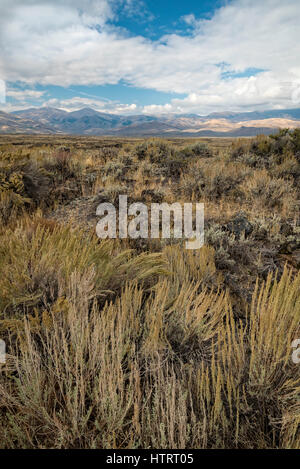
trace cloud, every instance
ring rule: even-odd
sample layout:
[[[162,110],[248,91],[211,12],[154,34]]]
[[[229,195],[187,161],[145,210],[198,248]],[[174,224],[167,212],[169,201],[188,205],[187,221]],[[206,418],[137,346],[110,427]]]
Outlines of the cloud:
[[[25,102],[29,99],[33,99],[37,100],[41,98],[45,93],[45,91],[37,91],[29,89],[23,90],[19,90],[9,89],[6,94],[6,96],[13,98],[13,99],[18,101]]]
[[[147,106],[144,112],[208,112],[218,109],[244,109],[290,107],[295,105],[292,96],[294,88],[300,81],[300,33],[299,24],[300,0],[234,0],[217,10],[210,19],[197,19],[194,14],[184,18],[192,32],[189,36],[176,34],[167,35],[155,42],[140,36],[133,36],[114,26],[113,22],[119,8],[132,8],[131,1],[111,0],[87,0],[83,2],[78,0],[12,0],[6,5],[0,0],[0,77],[11,82],[21,81],[30,85],[36,84],[68,86],[72,85],[115,84],[122,80],[132,86],[188,95],[183,99],[173,99],[167,106]],[[260,69],[265,70],[251,77],[233,77],[248,69]],[[234,76],[226,79],[226,72],[230,72]]]
[[[153,21],[154,19],[154,15],[148,10],[147,6],[143,0],[124,0],[121,4],[123,7],[123,14],[131,18],[137,17],[139,21],[143,20],[146,21]]]
[[[183,21],[190,26],[196,26],[197,24],[197,22],[194,14],[188,14],[190,15],[185,15],[181,17],[182,22]]]
[[[54,107],[66,110],[67,111],[73,111],[81,109],[87,107],[97,110],[97,111],[115,114],[134,114],[141,111],[141,109],[138,109],[136,104],[128,104],[120,103],[116,101],[108,100],[95,99],[84,97],[75,97],[68,99],[62,99],[62,100],[54,98],[44,102],[43,106]]]

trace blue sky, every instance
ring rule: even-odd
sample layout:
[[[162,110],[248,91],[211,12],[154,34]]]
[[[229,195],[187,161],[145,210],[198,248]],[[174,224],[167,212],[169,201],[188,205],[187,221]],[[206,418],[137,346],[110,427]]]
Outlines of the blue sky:
[[[127,30],[132,34],[145,36],[151,39],[158,39],[164,35],[176,32],[182,35],[186,35],[191,33],[191,27],[182,19],[188,15],[193,14],[198,18],[210,18],[216,9],[226,4],[226,0],[193,0],[189,1],[177,0],[149,0],[142,3],[140,8],[133,8],[134,11],[129,12],[121,8],[119,9],[115,24]]]
[[[8,3],[0,0],[0,104],[4,98],[4,83],[6,88],[5,99],[0,108],[9,111],[35,106],[50,106],[73,110],[88,106],[106,112],[126,114],[192,113],[203,114],[216,111],[231,111],[299,107],[300,73],[299,33],[298,20],[300,12],[300,0],[185,0],[12,0]]]

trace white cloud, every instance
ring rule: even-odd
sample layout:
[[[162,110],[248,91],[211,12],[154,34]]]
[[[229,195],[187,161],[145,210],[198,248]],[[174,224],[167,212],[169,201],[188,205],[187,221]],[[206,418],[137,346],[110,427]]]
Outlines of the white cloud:
[[[74,98],[59,100],[61,99],[51,99],[45,102],[43,106],[47,106],[59,108],[68,111],[73,111],[81,109],[87,107],[97,110],[97,111],[115,114],[134,114],[141,111],[136,104],[123,104],[115,101],[109,100],[94,99],[85,97],[72,97]]]
[[[193,26],[197,25],[197,22],[194,14],[188,14],[190,15],[186,15],[181,18],[185,23],[191,26]]]
[[[68,99],[62,99],[52,98],[44,101],[38,106],[36,102],[35,105],[30,105],[30,107],[50,107],[62,109],[68,111],[75,111],[87,107],[91,108],[100,112],[110,113],[113,114],[130,115],[144,112],[143,111],[143,107],[139,107],[134,103],[128,104],[106,99],[93,98],[76,96]],[[33,99],[41,99],[45,92],[41,92],[30,90],[19,91],[11,90],[6,94],[10,97],[12,97],[18,102],[14,103],[2,101],[3,106],[0,99],[0,110],[7,112],[11,112],[28,108],[28,98]]]
[[[34,99],[36,100],[41,98],[45,93],[45,91],[38,91],[29,89],[21,90],[9,89],[6,94],[6,96],[10,97],[17,101],[26,102],[26,100],[30,99]]]
[[[174,99],[166,106],[146,107],[143,112],[206,112],[225,109],[244,109],[290,107],[295,105],[291,95],[300,78],[300,31],[299,24],[300,0],[234,0],[215,12],[210,20],[197,20],[193,14],[185,18],[194,31],[190,37],[176,34],[165,36],[159,41],[151,41],[141,36],[131,37],[108,22],[114,18],[115,8],[123,0],[25,0],[12,0],[8,3],[4,0],[0,0],[0,78],[14,82],[19,81],[32,85],[36,83],[61,85],[114,84],[123,79],[132,86],[155,89],[161,91],[188,94],[185,99]],[[266,70],[254,77],[223,78],[222,72],[242,72],[249,68]],[[122,5],[129,7],[132,2],[128,1]]]

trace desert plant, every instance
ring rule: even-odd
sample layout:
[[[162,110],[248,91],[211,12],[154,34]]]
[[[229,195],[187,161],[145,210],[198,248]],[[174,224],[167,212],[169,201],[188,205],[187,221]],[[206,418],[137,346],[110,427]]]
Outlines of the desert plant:
[[[175,302],[168,306],[165,293],[170,285],[168,279],[161,283],[143,304],[143,291],[135,285],[125,287],[120,298],[115,303],[107,304],[100,313],[95,301],[89,308],[89,278],[73,273],[69,280],[70,294],[68,300],[59,299],[50,309],[46,309],[38,322],[34,316],[25,318],[18,341],[9,340],[8,372],[1,374],[0,387],[0,431],[2,448],[132,448],[141,447],[160,448],[299,448],[299,369],[291,363],[291,342],[299,333],[300,308],[299,299],[300,277],[293,278],[287,269],[279,282],[270,276],[265,284],[257,285],[246,324],[234,322],[229,297],[223,295],[199,292],[197,287],[181,288]],[[15,379],[10,378],[13,371]]]
[[[247,200],[260,205],[266,208],[271,208],[288,209],[292,211],[294,207],[293,201],[295,201],[295,191],[291,182],[281,178],[272,178],[265,169],[260,171],[258,171],[240,186],[241,189],[244,193]]]
[[[130,278],[147,279],[147,269],[150,276],[155,274],[155,265],[158,273],[163,270],[163,262],[159,254],[143,254],[134,258],[131,252],[127,250],[117,252],[113,242],[109,240],[100,242],[94,234],[87,239],[86,234],[79,230],[71,230],[69,226],[49,225],[38,217],[32,221],[28,220],[21,221],[15,229],[6,230],[1,237],[1,270],[3,274],[2,292],[0,306],[2,316],[22,315],[27,306],[52,304],[60,296],[66,296],[68,280],[72,272],[76,271],[80,276],[89,273],[93,287],[90,291],[90,297],[104,297],[119,289],[126,276]]]
[[[194,157],[209,158],[213,156],[213,152],[209,149],[207,145],[203,143],[194,143],[196,144],[186,147],[184,147],[181,151],[180,149],[180,154],[182,154],[182,156],[189,157]]]

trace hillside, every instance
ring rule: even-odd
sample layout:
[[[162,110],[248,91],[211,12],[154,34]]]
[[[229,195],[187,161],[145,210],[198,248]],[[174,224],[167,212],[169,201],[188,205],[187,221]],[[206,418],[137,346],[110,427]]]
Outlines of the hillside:
[[[171,114],[163,114],[158,116],[142,115],[125,116],[99,112],[93,109],[85,108],[76,111],[68,112],[64,110],[46,107],[23,110],[8,114],[9,113],[0,112],[0,133],[10,134],[14,133],[35,134],[42,133],[74,135],[99,136],[109,135],[114,136],[147,137],[159,136],[164,137],[225,137],[254,136],[263,133],[267,135],[274,133],[278,128],[300,128],[300,109],[243,113],[214,113],[207,116],[203,116],[192,114],[181,115]]]
[[[9,134],[14,133],[18,134],[21,133],[36,134],[45,133],[43,134],[53,133],[53,128],[49,127],[41,121],[34,119],[29,118],[3,112],[0,111],[0,134]],[[56,132],[59,133],[59,131]]]

